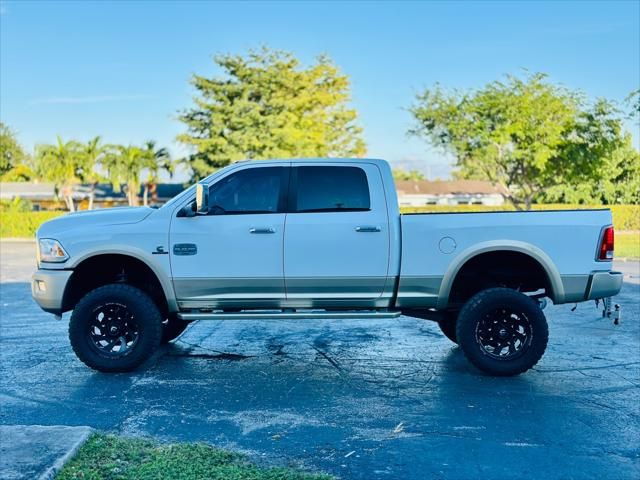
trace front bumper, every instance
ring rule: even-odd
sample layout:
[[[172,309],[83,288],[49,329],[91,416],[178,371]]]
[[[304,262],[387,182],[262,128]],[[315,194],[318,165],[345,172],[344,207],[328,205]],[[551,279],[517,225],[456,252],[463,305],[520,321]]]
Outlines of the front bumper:
[[[31,287],[32,291],[32,297],[41,308],[47,312],[58,315],[62,314],[63,298],[66,286],[73,272],[70,270],[49,270],[39,269],[33,274]]]
[[[623,275],[621,272],[609,271],[597,271],[591,273],[586,292],[586,300],[598,299],[610,297],[617,295],[621,290],[623,282]]]

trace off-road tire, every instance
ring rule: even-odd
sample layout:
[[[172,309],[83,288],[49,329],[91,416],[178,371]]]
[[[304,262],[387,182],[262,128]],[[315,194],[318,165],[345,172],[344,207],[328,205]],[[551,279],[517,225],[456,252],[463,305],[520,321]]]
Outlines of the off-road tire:
[[[110,284],[95,289],[86,294],[78,303],[73,311],[69,325],[69,337],[72,347],[78,358],[90,368],[103,372],[125,372],[134,370],[151,356],[159,347],[162,334],[162,319],[159,309],[150,297],[140,289],[126,284]],[[137,326],[137,340],[131,349],[121,356],[111,356],[101,351],[95,347],[90,337],[91,326],[97,311],[112,303],[123,306],[129,311]]]
[[[534,300],[519,292],[506,288],[490,288],[480,292],[467,301],[459,313],[456,332],[459,344],[468,360],[479,369],[494,376],[512,376],[520,374],[532,368],[540,359],[545,352],[548,340],[548,327],[546,319],[542,311]],[[518,356],[511,358],[495,358],[482,343],[486,335],[483,336],[482,329],[499,317],[504,318],[507,311],[506,318],[511,318],[509,312],[521,317],[529,330],[525,341],[521,343],[525,346]]]
[[[457,337],[457,322],[458,312],[446,312],[441,319],[437,322],[440,329],[443,334],[450,340],[454,343],[458,344]]]
[[[190,322],[176,319],[178,318],[169,317],[162,325],[162,331],[161,344],[166,344],[180,336],[185,330],[188,326]]]

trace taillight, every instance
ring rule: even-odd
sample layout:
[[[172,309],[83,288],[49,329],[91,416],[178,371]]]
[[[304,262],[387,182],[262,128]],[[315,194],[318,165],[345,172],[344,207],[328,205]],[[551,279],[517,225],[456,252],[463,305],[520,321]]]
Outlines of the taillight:
[[[605,228],[602,235],[600,244],[599,249],[598,260],[603,261],[608,261],[613,260],[614,254],[614,226],[610,226]]]

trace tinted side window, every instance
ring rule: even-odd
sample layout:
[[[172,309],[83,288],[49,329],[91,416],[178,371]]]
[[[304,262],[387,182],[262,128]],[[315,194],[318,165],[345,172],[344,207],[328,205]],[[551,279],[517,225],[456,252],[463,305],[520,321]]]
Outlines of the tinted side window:
[[[305,166],[296,168],[297,178],[297,191],[295,205],[295,212],[352,211],[364,211],[370,209],[370,196],[366,174],[363,169],[356,167]]]
[[[286,174],[288,169],[284,167],[260,167],[247,169],[231,174],[210,187],[209,198],[209,215],[223,214],[277,213],[283,211],[283,203],[288,181]]]

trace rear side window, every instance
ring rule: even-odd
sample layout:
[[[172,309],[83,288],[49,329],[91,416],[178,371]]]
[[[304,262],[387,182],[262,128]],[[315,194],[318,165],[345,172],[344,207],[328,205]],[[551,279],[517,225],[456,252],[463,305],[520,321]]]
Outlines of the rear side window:
[[[211,186],[209,194],[209,215],[234,214],[247,214],[276,213],[284,211],[284,202],[288,186],[287,167],[262,167],[246,169],[228,176]]]
[[[296,167],[294,173],[297,177],[296,197],[294,200],[293,211],[300,212],[327,212],[350,211],[366,211],[370,209],[370,194],[366,174],[363,169],[356,167],[309,166]]]

